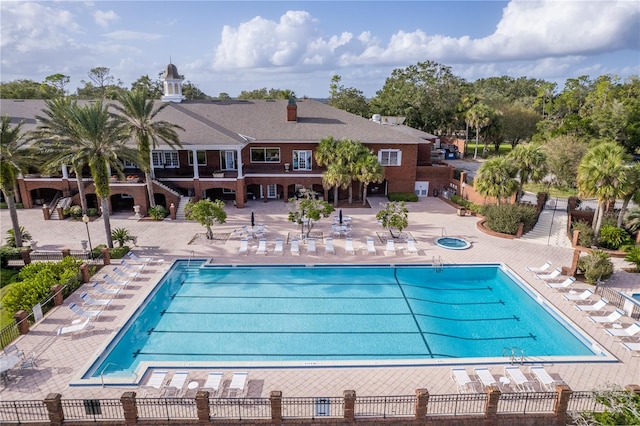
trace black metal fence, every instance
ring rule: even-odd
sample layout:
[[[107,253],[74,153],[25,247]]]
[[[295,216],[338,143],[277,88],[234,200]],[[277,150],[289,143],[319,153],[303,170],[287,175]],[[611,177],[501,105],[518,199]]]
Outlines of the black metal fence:
[[[380,396],[378,397],[373,396],[369,397],[360,397],[355,400],[355,417],[381,417],[385,418],[392,417],[410,417],[415,415],[416,396]]]
[[[601,284],[598,284],[595,289],[595,293],[608,300],[610,303],[618,308],[625,308],[625,303],[627,300],[624,296],[617,291],[607,287]],[[636,304],[632,304],[626,303],[627,306],[631,305],[631,311],[626,314],[634,320],[640,320],[640,307]]]
[[[146,398],[142,399],[137,399],[136,403],[138,411],[138,417],[141,419],[197,419],[197,411],[195,399],[179,398]]]
[[[344,413],[344,399],[340,397],[282,397],[282,418],[310,418],[312,419],[320,417],[343,417]]]
[[[477,394],[454,394],[432,395],[429,398],[429,402],[427,406],[427,413],[431,415],[463,415],[484,413],[487,395],[482,392]]]
[[[269,398],[223,398],[219,399],[209,399],[209,412],[210,418],[219,418],[240,420],[247,419],[258,419],[262,418],[266,419],[271,418],[271,404]]]
[[[43,401],[32,400],[30,401],[10,401],[0,400],[0,424],[7,423],[20,423],[39,422],[49,420],[48,411]]]
[[[65,419],[70,420],[91,420],[95,421],[102,420],[116,420],[124,418],[124,414],[122,404],[119,399],[69,399],[60,401],[64,412]]]
[[[521,413],[523,414],[532,413],[552,412],[557,398],[557,392],[524,392],[522,393],[509,393],[501,394],[498,404],[498,413]]]
[[[37,250],[29,253],[29,256],[32,262],[58,262],[62,260],[66,254],[61,251],[51,251]],[[69,256],[92,265],[104,265],[103,255],[93,256],[91,251],[84,251],[78,250],[76,251],[72,250],[68,252]]]

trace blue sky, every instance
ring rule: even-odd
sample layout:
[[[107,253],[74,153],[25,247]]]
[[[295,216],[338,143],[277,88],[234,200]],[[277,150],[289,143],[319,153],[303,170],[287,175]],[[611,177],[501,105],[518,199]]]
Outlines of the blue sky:
[[[504,76],[538,78],[562,84],[569,78],[613,74],[622,78],[640,74],[640,8],[637,0],[609,1],[534,0],[524,1],[266,1],[4,1],[0,2],[1,36],[1,80],[5,82],[23,78],[41,81],[50,74],[63,73],[72,77],[67,90],[74,92],[91,68],[104,66],[127,87],[142,75],[157,76],[171,59],[185,79],[213,97],[223,92],[235,97],[243,90],[270,88],[293,90],[298,96],[327,97],[332,75],[340,75],[342,86],[358,88],[368,97],[374,96],[394,70],[430,60],[450,67],[454,74],[467,80]]]

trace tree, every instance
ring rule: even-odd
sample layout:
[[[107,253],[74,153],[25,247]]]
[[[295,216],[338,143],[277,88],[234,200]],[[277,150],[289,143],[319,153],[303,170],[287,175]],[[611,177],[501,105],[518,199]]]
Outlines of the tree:
[[[610,386],[609,388],[593,391],[594,400],[608,408],[602,412],[593,412],[589,411],[577,412],[572,415],[575,424],[581,426],[587,426],[596,425],[603,426],[608,425],[612,426],[619,425],[640,425],[640,396],[631,390],[625,390],[617,386]]]
[[[404,201],[398,202],[390,202],[384,203],[383,208],[376,214],[376,218],[384,228],[388,229],[392,238],[398,238],[401,234],[403,229],[405,229],[408,225],[408,210]],[[398,229],[398,235],[394,235],[394,229]]]
[[[11,119],[6,115],[1,118],[0,133],[0,189],[7,204],[9,210],[16,247],[22,247],[23,245],[21,229],[18,218],[17,211],[14,199],[16,192],[16,176],[26,169],[30,156],[29,152],[25,148],[27,141],[23,136],[21,129],[23,122],[11,127]]]
[[[272,88],[268,90],[266,87],[264,88],[251,91],[242,91],[238,97],[238,99],[280,99],[287,100],[291,98],[296,98],[294,90],[284,89],[286,90]]]
[[[337,75],[333,75],[330,87],[330,96],[328,102],[330,106],[367,118],[369,117],[369,105],[362,91],[354,88],[346,88],[338,83],[340,83],[341,77]]]
[[[516,195],[516,202],[520,201],[524,185],[531,181],[536,183],[541,181],[547,174],[546,163],[546,156],[540,144],[529,143],[518,145],[513,148],[507,157],[513,164],[519,177],[519,186]]]
[[[362,183],[362,200],[363,206],[366,206],[368,185],[373,182],[380,183],[384,180],[385,174],[385,170],[378,160],[378,158],[370,151],[368,151],[368,155],[364,155],[359,158],[356,164],[356,170],[354,178]]]
[[[65,86],[69,84],[70,80],[70,76],[65,75],[60,73],[56,73],[48,76],[45,78],[44,83],[54,87],[60,96],[65,96],[66,93]]]
[[[477,158],[479,138],[479,134],[480,130],[490,124],[493,111],[490,107],[482,103],[478,103],[469,109],[465,115],[465,119],[470,125],[476,129],[476,135],[474,155],[474,159]]]
[[[201,91],[197,85],[187,80],[182,86],[182,93],[185,97],[186,100],[203,100],[210,98],[205,93]]]
[[[548,171],[551,175],[555,184],[561,187],[568,188],[576,188],[576,178],[578,165],[588,148],[587,144],[583,141],[574,136],[568,135],[551,137],[542,145],[546,154]]]
[[[503,125],[502,134],[505,140],[509,141],[514,148],[521,140],[530,140],[536,131],[536,126],[540,119],[539,114],[531,109],[517,105],[509,104],[505,104],[500,107],[502,113]]]
[[[185,130],[181,127],[163,120],[155,120],[158,114],[170,104],[164,103],[154,109],[154,102],[150,99],[147,90],[142,89],[122,93],[119,97],[120,105],[113,106],[118,113],[118,119],[136,141],[139,159],[136,163],[145,174],[145,178],[150,206],[155,207],[155,201],[153,185],[152,150],[156,148],[159,142],[164,142],[172,148],[182,147],[176,130]]]
[[[479,168],[474,181],[474,188],[480,195],[495,197],[497,206],[501,204],[501,200],[509,197],[515,193],[518,189],[518,183],[515,178],[517,172],[511,160],[506,157],[494,157],[484,162]]]
[[[0,97],[4,99],[48,99],[53,97],[57,92],[50,86],[32,80],[24,79],[20,79],[0,84]]]
[[[297,199],[293,198],[288,199],[291,209],[288,215],[288,220],[301,226],[301,235],[308,237],[314,225],[322,218],[329,217],[335,210],[331,204],[317,198],[317,194],[311,190],[302,191],[302,196]],[[305,223],[308,228],[305,234]]]
[[[339,142],[332,137],[329,137],[322,139],[315,152],[316,163],[320,166],[326,166],[327,170],[322,174],[323,186],[326,188],[334,188],[334,206],[338,206],[338,193],[340,187],[346,187],[350,181],[346,182],[345,176],[347,173],[338,161],[338,148]]]
[[[114,82],[114,77],[110,75],[110,69],[107,67],[95,67],[88,72],[88,76],[92,83],[99,89],[100,97],[101,99],[105,99],[106,87]],[[83,80],[82,83],[86,83]]]
[[[595,197],[598,203],[592,227],[597,241],[606,205],[606,203],[624,197],[626,181],[628,176],[626,172],[626,163],[631,160],[622,146],[612,141],[605,141],[595,145],[587,151],[578,167],[577,184],[581,196]]]
[[[636,162],[628,166],[628,169],[624,171],[627,174],[625,183],[623,189],[624,194],[623,199],[623,203],[620,210],[617,221],[617,227],[622,228],[625,215],[630,202],[633,201],[636,205],[640,205],[640,162]]]
[[[227,214],[224,209],[225,203],[221,200],[212,201],[207,199],[195,202],[191,201],[186,204],[185,208],[186,218],[190,220],[195,220],[206,228],[206,239],[213,239],[213,233],[211,227],[215,222],[222,224],[226,222]]]
[[[143,75],[133,82],[131,86],[131,91],[142,90],[147,90],[148,95],[152,99],[160,99],[163,93],[161,80],[153,80],[147,75]]]

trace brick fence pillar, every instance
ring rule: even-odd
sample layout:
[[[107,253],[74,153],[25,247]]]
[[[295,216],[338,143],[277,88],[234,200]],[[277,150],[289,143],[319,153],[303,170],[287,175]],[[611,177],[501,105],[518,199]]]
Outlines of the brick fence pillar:
[[[422,388],[416,390],[416,397],[414,413],[415,417],[415,420],[421,422],[425,420],[427,412],[427,406],[429,397],[429,393],[427,389]]]
[[[84,283],[88,283],[90,280],[89,265],[85,263],[83,263],[80,267],[81,281]]]
[[[136,402],[136,393],[132,391],[128,391],[123,393],[120,399],[122,404],[125,422],[126,425],[128,426],[137,424],[138,414]]]
[[[195,399],[199,424],[204,425],[209,424],[210,420],[210,413],[209,398],[210,394],[209,391],[203,390],[198,390]]]
[[[640,387],[639,385],[631,384],[632,385],[627,385],[625,386],[625,390],[630,391],[636,394],[636,395],[640,395]]]
[[[568,404],[572,391],[568,385],[562,384],[556,386],[556,390],[557,394],[553,409],[558,423],[556,424],[566,424]]]
[[[50,220],[50,212],[48,207],[45,203],[42,207],[43,216],[44,220]]]
[[[21,250],[20,254],[21,254],[24,264],[27,265],[31,263],[31,258],[30,254],[31,250]]]
[[[484,416],[484,420],[483,424],[486,426],[493,425],[497,425],[497,413],[498,403],[500,398],[501,392],[497,386],[487,386],[487,397],[485,405]]]
[[[66,257],[70,257],[71,255],[71,250],[68,248],[64,248],[61,250],[63,258]]]
[[[571,245],[572,243],[572,247],[575,247],[579,245],[579,236],[581,231],[579,230],[573,230]]]
[[[101,250],[102,257],[103,255],[103,264],[105,265],[109,265],[111,264],[110,260],[110,255],[109,248],[106,247]]]
[[[170,218],[172,220],[176,220],[177,214],[177,209],[174,203],[171,203],[169,208]]]
[[[53,294],[54,306],[60,306],[62,305],[64,301],[64,297],[62,293],[62,286],[58,284],[54,285],[50,288],[51,293]]]
[[[28,316],[27,312],[24,310],[18,310],[14,315],[14,319],[17,325],[19,334],[27,334],[29,331],[29,321],[27,320]]]
[[[44,401],[45,405],[47,409],[50,423],[51,426],[61,426],[64,421],[64,413],[62,408],[61,399],[61,394],[53,393],[49,393],[46,397]]]
[[[282,391],[271,391],[270,395],[271,413],[272,424],[280,424],[282,421]]]
[[[345,421],[353,422],[355,419],[355,410],[356,392],[353,390],[346,390],[343,392],[344,402],[344,413],[343,413]]]

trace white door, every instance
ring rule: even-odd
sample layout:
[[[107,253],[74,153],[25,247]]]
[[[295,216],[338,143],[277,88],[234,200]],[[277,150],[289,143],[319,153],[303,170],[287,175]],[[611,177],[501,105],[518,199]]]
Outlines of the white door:
[[[419,197],[423,197],[428,196],[428,194],[429,182],[415,182],[414,192]]]
[[[229,170],[234,170],[236,169],[235,162],[235,151],[225,151],[225,157],[226,169]]]

